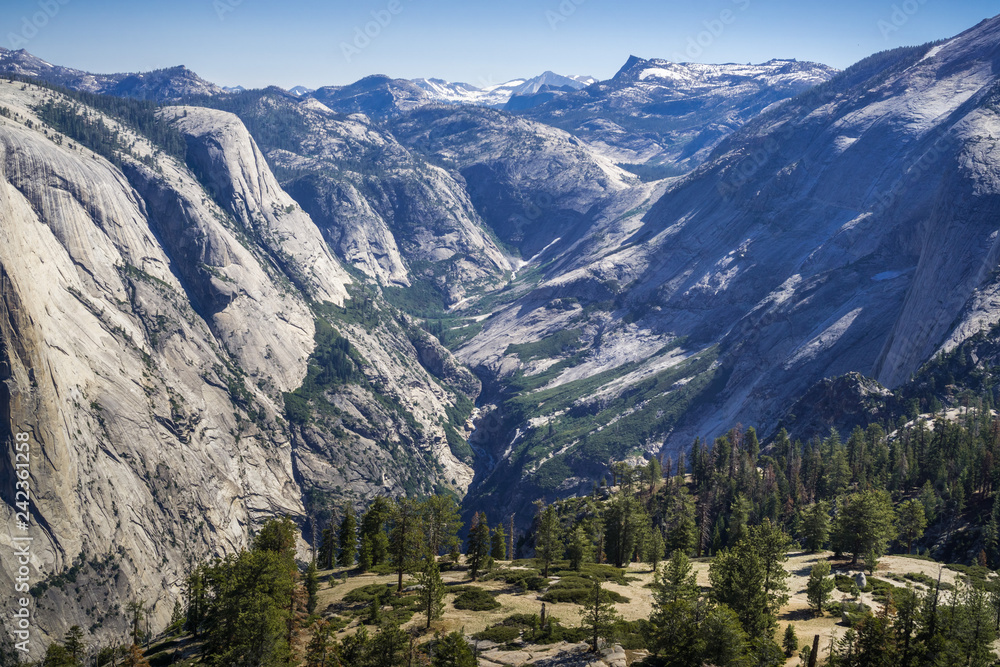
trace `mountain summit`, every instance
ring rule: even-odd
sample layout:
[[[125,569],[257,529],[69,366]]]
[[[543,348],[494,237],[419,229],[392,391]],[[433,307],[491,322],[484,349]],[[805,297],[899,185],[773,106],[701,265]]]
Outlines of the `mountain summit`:
[[[23,50],[13,51],[0,48],[0,71],[39,79],[49,83],[80,91],[166,102],[179,100],[189,96],[226,94],[226,90],[201,78],[183,65],[144,73],[93,74],[88,72],[51,64]]]

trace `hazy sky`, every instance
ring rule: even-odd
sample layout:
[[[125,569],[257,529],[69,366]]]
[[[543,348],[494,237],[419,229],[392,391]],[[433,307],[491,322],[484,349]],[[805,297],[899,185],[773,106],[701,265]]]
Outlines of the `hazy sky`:
[[[873,52],[952,36],[995,14],[1000,8],[994,0],[592,0],[351,0],[285,0],[277,3],[258,0],[3,0],[0,10],[0,46],[25,49],[51,62],[96,72],[139,71],[184,64],[215,83],[248,87],[345,84],[374,73],[406,78],[436,77],[482,85],[552,70],[564,74],[590,74],[602,79],[611,77],[630,55],[703,62],[761,62],[773,58],[812,60],[842,68]]]

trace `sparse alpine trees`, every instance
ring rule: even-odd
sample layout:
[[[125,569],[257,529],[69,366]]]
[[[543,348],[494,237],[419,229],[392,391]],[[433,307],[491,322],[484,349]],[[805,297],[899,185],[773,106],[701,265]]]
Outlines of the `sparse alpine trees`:
[[[349,505],[345,505],[344,510],[344,516],[340,524],[338,532],[338,541],[339,549],[336,560],[338,565],[342,567],[350,567],[354,565],[356,560],[358,547],[357,542],[357,526],[353,508]]]
[[[468,537],[466,556],[466,560],[470,570],[470,574],[473,581],[477,580],[480,571],[486,568],[491,546],[490,534],[485,513],[479,513],[474,518]]]
[[[541,507],[538,519],[538,527],[535,538],[535,546],[536,558],[541,561],[543,569],[542,576],[547,578],[550,565],[561,551],[560,537],[558,528],[559,524],[556,510],[553,505]]]
[[[424,549],[421,512],[418,502],[414,500],[403,498],[393,504],[389,517],[390,522],[389,541],[389,554],[390,562],[397,575],[397,592],[401,592],[403,587],[403,575],[410,571],[419,558]]]
[[[831,576],[831,567],[830,562],[824,559],[817,562],[811,569],[809,578],[806,585],[808,602],[813,609],[815,615],[821,616],[829,600],[835,585],[835,581]]]
[[[425,629],[429,629],[433,619],[440,617],[444,609],[443,600],[445,590],[436,558],[428,553],[424,560],[423,566],[416,576],[416,584],[419,588],[418,595],[421,612],[426,615],[426,622]]]
[[[710,568],[709,577],[712,584],[712,595],[717,602],[728,605],[737,614],[744,629],[750,637],[771,637],[777,625],[777,614],[780,608],[788,599],[786,579],[788,575],[783,566],[790,540],[782,529],[765,520],[763,524],[750,528],[747,537],[732,547],[719,552]]]
[[[596,653],[599,649],[599,639],[609,635],[615,623],[621,620],[616,610],[603,591],[599,580],[595,579],[593,583],[592,592],[583,615],[582,622],[583,626],[587,628],[591,641],[591,650]]]

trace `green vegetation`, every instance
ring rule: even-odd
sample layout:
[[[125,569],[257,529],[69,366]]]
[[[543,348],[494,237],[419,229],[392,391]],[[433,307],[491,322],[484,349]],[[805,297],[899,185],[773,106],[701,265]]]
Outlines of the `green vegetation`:
[[[419,317],[424,319],[433,318],[439,323],[441,333],[444,333],[444,322],[448,321],[445,317],[446,309],[444,296],[433,280],[429,279],[414,280],[410,287],[387,287],[382,290],[386,300],[394,307],[415,317]],[[431,333],[435,333],[432,329]]]
[[[597,579],[589,579],[578,577],[565,577],[556,583],[549,587],[541,599],[548,602],[572,603],[586,606],[592,600],[594,585],[602,582]],[[630,602],[628,598],[614,591],[606,590],[602,588],[600,594],[602,603],[612,602],[619,603],[625,603]]]
[[[503,404],[504,426],[512,431],[530,420],[542,418],[549,420],[545,426],[530,429],[517,441],[516,450],[509,457],[510,464],[522,469],[530,467],[534,462],[544,461],[527,481],[535,485],[540,495],[552,492],[569,476],[591,476],[611,459],[622,459],[634,451],[637,444],[656,439],[669,431],[685,411],[711,390],[716,371],[713,366],[717,353],[712,348],[644,380],[621,394],[601,401],[592,400],[595,392],[607,383],[637,369],[640,364],[625,364],[617,368],[546,389],[539,389],[565,370],[579,363],[584,353],[578,352],[534,376],[517,375],[508,384],[509,396]],[[480,493],[498,492],[491,479],[487,479]],[[657,357],[674,350],[682,341],[676,341],[658,352]],[[534,348],[527,348],[526,355],[534,354]]]
[[[499,608],[501,605],[492,594],[483,589],[477,588],[471,588],[461,592],[454,600],[453,605],[457,609],[476,611],[488,611],[494,609]]]
[[[486,629],[474,635],[475,639],[491,641],[499,644],[503,644],[514,640],[520,638],[522,630],[517,627],[501,624]]]
[[[267,152],[274,148],[295,152],[300,151],[300,141],[313,130],[296,106],[272,102],[270,98],[278,100],[288,99],[288,94],[277,88],[267,88],[244,91],[228,95],[188,97],[184,104],[223,110],[237,115],[243,122],[255,140]]]
[[[73,102],[49,99],[37,106],[35,110],[41,120],[120,167],[124,155],[129,155],[152,166],[156,163],[152,157],[140,157],[132,149],[132,142],[125,139],[120,131],[109,126],[102,118],[95,115],[92,110],[102,113],[150,141],[155,148],[183,163],[186,159],[187,145],[182,135],[170,122],[159,115],[159,105],[153,102],[67,90],[56,88],[58,92]]]
[[[284,394],[286,416],[292,424],[305,424],[310,420],[314,411],[327,412],[332,408],[324,397],[327,391],[354,381],[360,381],[364,376],[359,372],[364,363],[360,355],[350,344],[348,340],[344,338],[322,318],[316,318],[315,340],[316,346],[309,360],[307,375],[301,387],[292,392]]]
[[[571,330],[561,330],[536,342],[520,344],[510,344],[504,354],[516,354],[523,361],[529,361],[535,359],[550,359],[569,354],[575,352],[583,347],[583,343],[581,339],[582,329],[573,329]]]
[[[186,626],[195,636],[204,637],[204,659],[210,665],[282,665],[289,661],[294,641],[300,629],[297,619],[298,610],[304,607],[299,593],[302,584],[295,560],[295,544],[297,529],[289,519],[267,523],[256,536],[252,549],[197,568],[188,578],[189,601]]]
[[[807,597],[810,605],[817,616],[822,615],[829,601],[833,590],[838,583],[830,577],[832,568],[827,560],[822,560],[812,567],[807,585]]]
[[[516,570],[502,569],[498,569],[481,578],[484,580],[499,580],[516,587],[522,592],[531,591],[543,591],[549,584],[549,580],[541,576],[537,570],[526,570],[522,569]]]

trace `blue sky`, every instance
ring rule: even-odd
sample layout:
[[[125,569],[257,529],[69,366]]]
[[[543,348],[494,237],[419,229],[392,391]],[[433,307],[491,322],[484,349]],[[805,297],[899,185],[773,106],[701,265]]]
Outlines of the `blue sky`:
[[[256,87],[270,84],[318,86],[344,84],[374,73],[406,78],[437,77],[480,85],[538,74],[545,70],[610,78],[630,55],[700,62],[761,62],[775,57],[817,61],[842,68],[876,51],[953,36],[1000,11],[997,3],[977,0],[614,0],[445,0],[288,0],[278,3],[259,0],[4,0],[0,13],[0,46],[25,49],[51,62],[96,72],[139,71],[184,64],[217,84]]]

